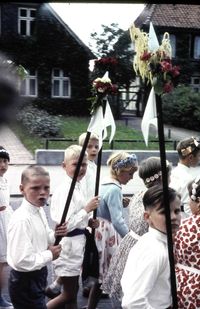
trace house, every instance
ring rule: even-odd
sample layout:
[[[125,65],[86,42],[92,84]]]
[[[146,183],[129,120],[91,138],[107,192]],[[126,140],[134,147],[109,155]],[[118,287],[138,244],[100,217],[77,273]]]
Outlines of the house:
[[[52,113],[74,115],[75,114],[83,115],[88,113],[87,99],[89,95],[89,60],[96,58],[92,52],[66,24],[62,20],[48,3],[20,2],[2,2],[0,6],[0,51],[9,59],[13,61],[17,64],[21,64],[27,70],[28,74],[21,87],[21,95],[25,103],[32,102],[41,108],[43,108]]]
[[[172,48],[172,61],[174,65],[180,66],[180,73],[179,82],[191,86],[196,92],[200,92],[200,17],[200,5],[188,4],[146,4],[145,8],[134,22],[135,26],[149,33],[149,25],[151,21],[153,25],[157,36],[160,42],[165,32],[170,33],[170,40]],[[144,110],[147,97],[146,95],[143,99],[142,109]]]
[[[199,20],[200,12],[200,5],[188,4],[147,4],[142,12],[135,21],[135,26],[143,29],[148,32],[150,21],[153,23],[157,37],[161,39],[164,33],[167,32],[170,34],[170,38],[172,49],[172,58],[175,64],[179,65],[182,72],[188,72],[181,76],[181,81],[191,85],[196,91],[200,91],[200,18]]]

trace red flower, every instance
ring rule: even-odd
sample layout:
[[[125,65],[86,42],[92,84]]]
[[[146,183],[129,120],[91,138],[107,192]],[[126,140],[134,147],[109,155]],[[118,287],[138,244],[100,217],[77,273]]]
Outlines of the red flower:
[[[170,72],[172,69],[172,65],[170,61],[164,60],[160,62],[162,71],[165,72]]]
[[[180,73],[179,69],[180,71],[180,67],[178,66],[173,66],[171,72],[173,77],[175,77],[179,75]]]
[[[152,55],[150,52],[146,51],[143,53],[144,54],[140,56],[140,60],[146,61],[150,59]]]
[[[172,83],[171,82],[167,82],[166,84],[165,82],[163,89],[165,93],[168,93],[172,91],[173,87]]]

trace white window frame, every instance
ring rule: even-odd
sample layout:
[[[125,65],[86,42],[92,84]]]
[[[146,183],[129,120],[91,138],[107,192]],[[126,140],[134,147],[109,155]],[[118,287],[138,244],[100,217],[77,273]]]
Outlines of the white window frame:
[[[196,92],[200,93],[200,75],[198,76],[192,76],[191,79],[190,87]],[[195,83],[195,80],[199,82],[197,83]]]
[[[26,77],[22,82],[21,87],[21,96],[36,97],[38,96],[38,81],[37,72],[35,69],[35,74],[30,74],[30,70],[27,70],[27,74],[28,73]],[[35,80],[33,81],[35,81],[35,85],[34,94],[31,93],[31,81]],[[24,87],[24,92],[22,95],[22,90]]]
[[[31,17],[31,11],[35,11],[37,10],[33,8],[29,8],[22,7],[18,8],[18,33],[21,35],[27,36],[31,36],[31,24],[34,20],[35,22],[35,17]],[[21,34],[21,21],[25,21],[26,23],[26,34]],[[26,16],[20,16],[20,10],[26,10],[27,12]]]
[[[200,59],[200,36],[195,36],[194,39],[194,47],[193,58],[196,59]]]
[[[64,74],[64,70],[56,68],[53,68],[52,71],[52,85],[51,94],[52,98],[71,98],[71,85],[70,78]],[[68,81],[68,95],[64,95],[64,82]],[[56,81],[58,84],[59,89],[58,90],[58,95],[54,94],[54,85]],[[59,72],[58,76],[56,75],[54,75],[55,70]]]

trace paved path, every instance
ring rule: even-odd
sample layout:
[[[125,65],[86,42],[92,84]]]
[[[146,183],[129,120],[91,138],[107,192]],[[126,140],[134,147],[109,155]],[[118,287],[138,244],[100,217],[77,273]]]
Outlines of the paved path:
[[[35,163],[34,156],[29,152],[18,138],[14,133],[9,127],[5,126],[0,129],[0,145],[2,146],[9,152],[10,156],[10,164],[33,164]]]

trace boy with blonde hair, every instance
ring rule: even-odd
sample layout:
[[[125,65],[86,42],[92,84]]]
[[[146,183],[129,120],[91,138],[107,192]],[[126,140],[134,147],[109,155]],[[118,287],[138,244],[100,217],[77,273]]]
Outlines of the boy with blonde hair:
[[[89,213],[98,207],[99,201],[98,196],[94,197],[87,203],[82,190],[81,180],[85,176],[87,168],[87,154],[86,152],[82,161],[73,193],[66,218],[68,230],[67,236],[61,240],[62,248],[60,256],[54,263],[54,267],[55,273],[63,287],[61,294],[48,302],[47,307],[49,309],[58,308],[62,305],[67,304],[67,308],[77,308],[77,303],[78,283],[82,265],[85,246],[85,228],[89,225],[92,227],[96,227],[96,220],[89,219]],[[65,156],[63,164],[63,168],[65,169],[66,173],[65,181],[58,187],[57,187],[52,196],[51,205],[51,214],[52,220],[58,223],[60,222],[71,185],[81,152],[82,147],[78,145],[70,145],[65,151]]]

